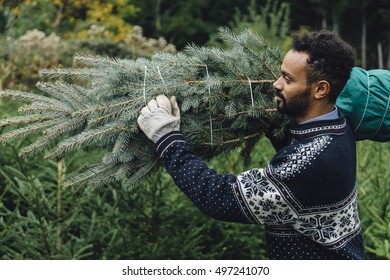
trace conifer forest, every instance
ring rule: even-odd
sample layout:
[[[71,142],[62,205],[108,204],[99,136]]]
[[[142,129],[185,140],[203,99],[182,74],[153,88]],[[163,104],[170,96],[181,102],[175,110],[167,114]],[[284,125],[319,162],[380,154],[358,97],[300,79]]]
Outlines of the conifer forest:
[[[238,174],[248,169],[266,166],[276,151],[263,133],[271,126],[276,137],[284,134],[284,127],[290,120],[275,110],[272,83],[279,76],[281,59],[291,47],[291,33],[326,29],[335,31],[353,47],[357,66],[367,69],[390,69],[390,2],[386,0],[298,0],[212,0],[0,0],[0,259],[44,260],[61,259],[91,260],[148,259],[219,259],[267,259],[263,226],[228,223],[214,220],[202,214],[177,187],[162,167],[154,152],[154,145],[138,129],[136,119],[145,103],[159,94],[177,95],[182,115],[182,130],[197,154],[219,173]],[[358,204],[367,259],[390,259],[390,142],[357,141],[357,170]]]

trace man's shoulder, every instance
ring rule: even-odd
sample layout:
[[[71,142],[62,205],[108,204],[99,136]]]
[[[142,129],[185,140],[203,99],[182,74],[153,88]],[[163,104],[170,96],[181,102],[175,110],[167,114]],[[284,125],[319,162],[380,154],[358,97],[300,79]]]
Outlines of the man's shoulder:
[[[346,119],[342,116],[336,120],[328,121],[321,121],[305,125],[296,125],[291,127],[289,131],[291,140],[288,145],[283,148],[279,149],[272,159],[271,164],[275,166],[285,166],[287,162],[293,166],[301,166],[306,164],[310,164],[316,159],[325,159],[330,154],[333,158],[353,156],[356,148],[355,141],[353,137],[353,133]]]

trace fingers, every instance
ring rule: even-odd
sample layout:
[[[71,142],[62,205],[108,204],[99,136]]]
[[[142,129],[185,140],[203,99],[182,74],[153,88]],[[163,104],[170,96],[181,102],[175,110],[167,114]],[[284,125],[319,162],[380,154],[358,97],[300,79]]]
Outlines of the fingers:
[[[161,94],[156,97],[156,101],[158,105],[158,107],[165,108],[170,114],[172,111],[171,104],[169,100],[165,95]]]
[[[175,117],[179,117],[180,115],[180,110],[177,103],[176,98],[175,96],[171,96],[170,101],[170,102],[172,109],[172,115]]]
[[[147,105],[148,108],[151,112],[158,108],[158,105],[156,100],[154,99],[153,99],[149,101]]]
[[[137,119],[137,122],[139,126],[141,126],[144,118],[146,117],[142,114],[140,114]]]
[[[180,111],[178,105],[176,101],[176,96],[172,96],[169,100],[165,95],[161,94],[162,95],[158,95],[155,99],[150,100],[147,105],[141,110],[141,114],[149,113],[154,111],[155,110],[160,107],[165,109],[171,114],[175,116],[180,115]]]
[[[141,115],[145,115],[150,114],[151,111],[150,110],[148,107],[149,106],[145,106],[141,111]]]

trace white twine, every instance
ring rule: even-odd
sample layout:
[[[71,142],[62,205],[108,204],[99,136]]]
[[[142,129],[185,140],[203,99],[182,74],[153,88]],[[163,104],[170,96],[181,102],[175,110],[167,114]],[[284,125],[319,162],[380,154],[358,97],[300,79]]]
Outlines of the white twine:
[[[252,87],[250,78],[248,77],[247,77],[249,84],[250,89],[251,99],[252,107],[254,107],[254,100]]]
[[[373,136],[376,136],[378,133],[384,121],[388,111],[389,111],[390,103],[390,92],[389,94],[387,104],[387,106],[382,119],[380,124],[375,133]]]
[[[369,75],[368,71],[365,71],[367,76],[367,97],[365,106],[363,114],[359,123],[354,132],[357,132],[361,125],[363,121],[368,108],[369,101],[370,97],[370,82]],[[371,137],[373,137],[377,135],[381,128],[386,116],[388,111],[389,111],[390,101],[390,94],[388,97],[387,106],[383,116],[381,122],[376,131]]]
[[[213,124],[211,114],[210,117],[210,121],[209,119],[210,127],[210,137],[211,147],[213,147]],[[205,65],[207,78],[209,79],[210,78],[207,65]],[[211,88],[209,83],[208,85],[208,90],[210,96],[211,94]]]
[[[159,66],[157,66],[158,73],[164,85],[165,87],[166,85],[166,84],[162,76]]]
[[[359,130],[361,124],[362,124],[364,118],[368,107],[370,92],[370,82],[368,73],[366,70],[367,80],[367,96],[366,103],[362,117],[358,125],[354,131],[354,132],[358,131],[358,128]]]
[[[145,106],[147,105],[146,96],[146,83],[147,71],[147,67],[145,64],[144,69],[145,69],[144,76],[143,92],[144,99],[145,105]]]

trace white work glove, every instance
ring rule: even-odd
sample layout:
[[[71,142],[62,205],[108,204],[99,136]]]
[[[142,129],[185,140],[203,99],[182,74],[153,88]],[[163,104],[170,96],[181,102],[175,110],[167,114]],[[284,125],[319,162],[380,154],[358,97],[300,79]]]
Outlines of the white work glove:
[[[170,132],[180,130],[180,110],[176,101],[176,97],[172,96],[170,100],[164,95],[158,95],[157,98],[150,101],[148,103],[141,111],[141,113],[137,120],[140,129],[144,132],[147,137],[155,143],[163,136]]]

